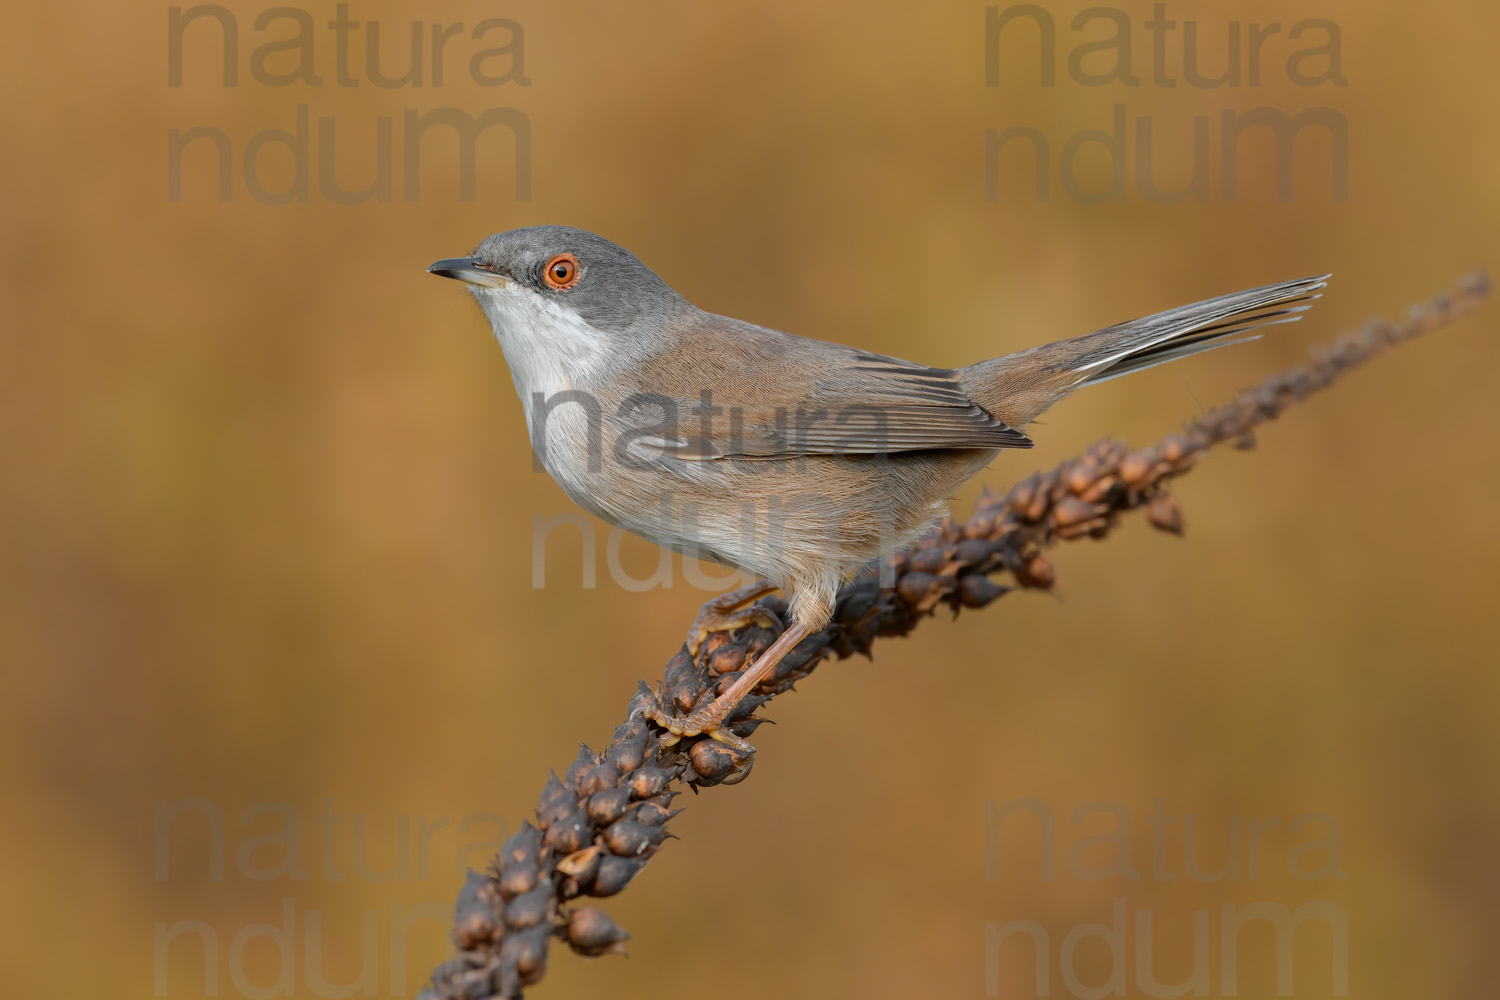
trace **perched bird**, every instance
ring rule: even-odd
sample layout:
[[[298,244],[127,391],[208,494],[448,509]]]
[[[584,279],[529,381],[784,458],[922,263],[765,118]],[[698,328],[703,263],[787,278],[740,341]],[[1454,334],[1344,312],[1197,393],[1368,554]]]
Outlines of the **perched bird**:
[[[437,261],[428,271],[465,282],[493,326],[523,405],[533,449],[558,484],[580,506],[662,546],[748,570],[763,581],[710,602],[688,637],[694,657],[708,634],[768,618],[754,599],[779,588],[790,607],[786,629],[722,694],[681,716],[659,706],[648,714],[674,741],[702,733],[741,749],[750,748],[722,726],[738,702],[770,676],[778,660],[830,621],[839,589],[861,566],[911,541],[943,515],[952,496],[1003,449],[1032,446],[1022,427],[1077,388],[1213,348],[1252,339],[1245,331],[1298,319],[1325,286],[1327,275],[1293,280],[1214,298],[1069,339],[954,369],[934,368],[833,343],[796,336],[698,309],[626,249],[590,232],[559,226],[537,226],[492,235],[469,256]]]

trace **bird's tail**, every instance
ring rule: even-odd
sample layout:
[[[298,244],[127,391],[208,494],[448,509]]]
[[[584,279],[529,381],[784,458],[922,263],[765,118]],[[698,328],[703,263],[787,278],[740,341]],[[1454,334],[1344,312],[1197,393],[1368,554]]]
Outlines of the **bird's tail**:
[[[1017,429],[1032,420],[1050,405],[1083,385],[1097,383],[1206,350],[1256,339],[1261,335],[1239,336],[1253,329],[1298,320],[1325,287],[1329,274],[1283,282],[1209,299],[1070,339],[972,365],[962,372],[968,396],[1001,421]]]

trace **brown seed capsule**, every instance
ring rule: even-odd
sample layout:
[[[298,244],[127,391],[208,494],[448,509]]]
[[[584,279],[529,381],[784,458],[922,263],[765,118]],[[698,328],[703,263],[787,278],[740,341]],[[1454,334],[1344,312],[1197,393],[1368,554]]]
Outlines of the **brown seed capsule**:
[[[536,887],[541,877],[541,868],[535,861],[527,860],[508,865],[501,874],[498,882],[501,898],[507,900],[528,892]]]
[[[901,600],[912,607],[920,607],[933,591],[937,578],[928,573],[913,570],[903,574],[897,584],[896,591]]]
[[[500,852],[499,863],[502,871],[507,870],[511,865],[519,863],[534,863],[539,856],[542,840],[540,831],[529,822],[525,822],[520,829],[505,842]]]
[[[649,826],[661,826],[675,814],[660,802],[642,802],[631,811],[631,818],[637,822]]]
[[[522,929],[535,926],[548,918],[555,904],[551,884],[542,884],[508,902],[504,909],[503,919],[507,927],[515,929]]]
[[[560,798],[569,794],[569,790],[561,783],[555,772],[551,772],[547,783],[539,797],[536,810],[539,816],[547,812],[548,807]]]
[[[1082,493],[1090,487],[1099,475],[1099,468],[1093,461],[1084,461],[1076,464],[1069,470],[1065,478],[1068,488],[1075,493]]]
[[[631,800],[631,788],[623,784],[619,786],[598,792],[589,799],[586,810],[590,821],[596,826],[605,826],[620,818]]]
[[[1073,495],[1067,495],[1054,508],[1054,519],[1061,528],[1082,523],[1092,519],[1100,513],[1098,506]]]
[[[533,985],[544,976],[546,968],[547,946],[554,929],[549,926],[538,926],[508,938],[502,947],[502,968],[505,959],[512,963],[522,983],[526,985]],[[519,991],[507,994],[502,987],[501,996],[520,996]]]
[[[619,783],[620,775],[619,771],[611,764],[606,764],[599,765],[586,772],[580,780],[578,786],[578,791],[580,798],[586,798],[597,792],[616,787]]]
[[[739,768],[748,759],[748,755],[743,755],[724,744],[714,740],[704,739],[693,744],[689,751],[689,757],[693,771],[700,778],[699,785],[709,785],[717,783]]]
[[[998,547],[998,543],[987,539],[966,539],[956,546],[953,556],[954,560],[967,567],[974,567],[982,564],[991,557]]]
[[[718,676],[739,671],[744,665],[745,650],[731,646],[716,651],[710,659],[708,668],[711,675]]]
[[[603,834],[605,844],[613,854],[626,857],[641,857],[660,845],[666,834],[665,828],[647,826],[629,819],[622,819],[610,825]]]
[[[454,942],[459,951],[467,951],[491,942],[497,929],[493,916],[487,913],[472,913],[455,920],[453,931]]]
[[[538,821],[543,830],[549,829],[556,822],[572,814],[578,809],[579,801],[578,795],[570,788],[563,790],[561,794],[551,797],[546,806],[538,809]]]
[[[596,844],[569,855],[557,861],[557,870],[567,876],[577,879],[580,884],[586,885],[596,874],[600,858],[603,853],[603,848]]]
[[[597,756],[585,745],[581,745],[579,755],[568,768],[564,778],[564,783],[567,787],[576,789],[580,778],[599,763]]]
[[[1050,589],[1055,581],[1055,572],[1049,561],[1043,555],[1037,554],[1031,557],[1020,572],[1016,574],[1019,582],[1026,586],[1039,589]]]
[[[1031,506],[1038,492],[1039,477],[1036,473],[1012,487],[1007,496],[1006,503],[1012,513],[1019,515],[1026,514]]]
[[[587,956],[596,956],[608,953],[625,954],[624,942],[630,940],[630,935],[624,931],[604,912],[594,907],[579,907],[569,914],[565,932],[568,943],[578,952]]]
[[[937,574],[946,562],[948,557],[944,548],[933,546],[922,548],[913,553],[910,563],[912,570],[918,572],[926,574]]]
[[[1153,497],[1147,507],[1147,517],[1150,524],[1160,530],[1175,534],[1181,534],[1183,526],[1181,508],[1175,496],[1165,493],[1161,493]]]
[[[658,795],[664,791],[670,782],[670,775],[666,770],[653,766],[647,766],[639,769],[631,775],[629,783],[632,796],[637,799],[648,799]]]
[[[586,811],[581,808],[574,813],[556,822],[546,832],[545,843],[557,853],[568,854],[582,849],[591,839]]]
[[[970,573],[959,577],[958,596],[960,601],[965,607],[974,608],[983,607],[1005,593],[1009,588],[995,583],[982,573]]]
[[[496,914],[496,899],[491,879],[482,873],[471,870],[457,901],[453,934],[455,945],[463,952],[489,942],[497,931]]]
[[[597,897],[606,897],[620,892],[646,864],[645,860],[618,856],[610,853],[601,855],[599,867],[592,886],[588,890],[589,895]]]
[[[649,735],[648,729],[642,721],[636,720],[616,728],[612,741],[606,755],[607,762],[612,764],[621,772],[629,772],[641,766],[644,762],[644,751]]]

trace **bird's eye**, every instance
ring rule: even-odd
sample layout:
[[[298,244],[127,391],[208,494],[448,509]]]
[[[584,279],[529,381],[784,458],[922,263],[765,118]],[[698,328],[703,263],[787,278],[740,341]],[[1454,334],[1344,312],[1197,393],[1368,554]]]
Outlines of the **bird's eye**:
[[[548,286],[557,290],[563,290],[571,287],[577,282],[579,274],[579,266],[577,258],[572,253],[563,253],[554,256],[548,260],[543,270],[543,277]]]

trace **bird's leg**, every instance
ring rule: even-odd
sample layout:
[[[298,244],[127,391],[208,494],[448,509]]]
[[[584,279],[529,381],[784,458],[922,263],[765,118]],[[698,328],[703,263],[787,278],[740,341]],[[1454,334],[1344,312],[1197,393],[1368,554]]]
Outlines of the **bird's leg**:
[[[728,689],[707,705],[696,708],[686,716],[669,716],[661,706],[646,709],[645,715],[668,732],[670,736],[663,743],[668,747],[685,737],[705,734],[738,750],[753,751],[753,747],[723,728],[723,723],[742,699],[773,673],[778,662],[809,634],[808,629],[794,620],[776,641],[759,655],[754,661]]]
[[[761,581],[730,591],[715,598],[704,605],[688,632],[687,647],[690,657],[696,661],[701,648],[711,634],[716,632],[731,631],[751,625],[773,628],[779,627],[781,623],[769,612],[753,603],[759,598],[780,588],[767,580]]]

